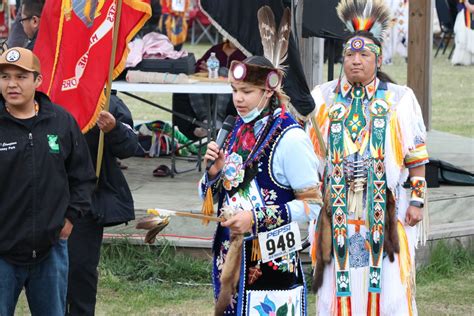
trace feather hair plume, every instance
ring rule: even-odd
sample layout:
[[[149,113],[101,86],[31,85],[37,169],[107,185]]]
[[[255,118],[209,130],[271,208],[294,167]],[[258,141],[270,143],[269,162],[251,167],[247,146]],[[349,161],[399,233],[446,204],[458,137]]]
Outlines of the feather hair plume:
[[[390,10],[384,0],[341,0],[336,8],[337,12],[340,19],[351,32],[362,31],[366,31],[372,33],[375,38],[382,42],[387,35],[388,30],[390,26]]]
[[[283,13],[278,30],[276,28],[275,18],[273,12],[269,6],[263,6],[258,11],[257,15],[260,34],[265,57],[277,68],[285,61],[287,57],[288,43],[291,30],[291,12],[287,7]]]

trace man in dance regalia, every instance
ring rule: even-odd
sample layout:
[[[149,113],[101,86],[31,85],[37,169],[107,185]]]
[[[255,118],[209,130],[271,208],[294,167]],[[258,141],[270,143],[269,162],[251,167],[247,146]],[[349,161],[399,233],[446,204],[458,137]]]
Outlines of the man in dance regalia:
[[[420,107],[413,92],[410,88],[394,84],[392,80],[381,71],[382,59],[382,44],[389,25],[389,11],[383,0],[341,0],[337,8],[339,16],[351,33],[345,41],[343,67],[338,79],[315,87],[312,93],[317,107],[310,134],[319,159],[324,162],[320,166],[325,192],[325,204],[319,218],[312,250],[315,258],[314,289],[318,291],[317,311],[321,315],[417,315],[414,295],[414,248],[420,233],[415,226],[423,217],[424,197],[426,185],[424,165],[428,162],[425,140],[426,134]],[[408,192],[402,187],[406,180],[411,184]]]

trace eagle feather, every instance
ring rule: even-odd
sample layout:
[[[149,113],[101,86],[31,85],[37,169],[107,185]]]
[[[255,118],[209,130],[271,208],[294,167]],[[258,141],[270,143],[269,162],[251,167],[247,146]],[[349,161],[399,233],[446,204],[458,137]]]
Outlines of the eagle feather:
[[[287,55],[289,38],[291,31],[291,12],[287,7],[284,11],[277,32],[275,18],[273,12],[269,6],[263,6],[258,11],[257,15],[260,34],[264,53],[264,57],[271,61],[275,68],[279,68],[282,63],[286,60]]]

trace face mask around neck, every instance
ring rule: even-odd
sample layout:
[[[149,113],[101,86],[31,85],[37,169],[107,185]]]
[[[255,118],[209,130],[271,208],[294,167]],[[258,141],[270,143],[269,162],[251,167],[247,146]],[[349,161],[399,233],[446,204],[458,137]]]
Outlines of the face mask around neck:
[[[265,96],[265,91],[259,102],[255,108],[254,108],[245,115],[238,113],[244,122],[244,123],[248,123],[252,121],[258,117],[261,113],[262,112],[264,107],[260,108],[259,108],[261,103]]]

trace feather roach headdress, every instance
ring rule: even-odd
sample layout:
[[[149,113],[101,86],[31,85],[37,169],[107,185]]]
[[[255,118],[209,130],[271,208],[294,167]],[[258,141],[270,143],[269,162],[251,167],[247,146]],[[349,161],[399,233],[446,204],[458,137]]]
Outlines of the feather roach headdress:
[[[258,11],[257,15],[260,34],[264,53],[264,57],[269,60],[274,67],[269,67],[246,63],[249,58],[242,62],[238,61],[231,62],[229,81],[243,81],[266,89],[273,90],[278,89],[281,85],[283,73],[281,64],[286,60],[290,33],[291,31],[291,11],[287,8],[284,10],[278,30],[276,27],[275,18],[273,12],[269,6],[263,6]]]
[[[344,44],[344,57],[346,51],[359,52],[364,50],[368,50],[374,53],[378,58],[382,52],[381,44],[389,31],[390,23],[390,10],[384,0],[341,0],[336,8],[339,18],[354,35],[349,41]],[[366,32],[372,34],[374,43],[365,42],[364,35],[356,32]],[[341,67],[336,92],[339,93],[343,67]],[[377,78],[377,59],[375,59],[376,66],[375,69],[375,78]],[[376,80],[374,80],[374,90],[376,86]],[[379,43],[375,42],[376,39]]]
[[[390,10],[386,4],[386,0],[341,0],[336,8],[337,12],[340,19],[352,33],[359,31],[366,31],[371,33],[378,40],[382,42],[387,34],[390,24]]]

